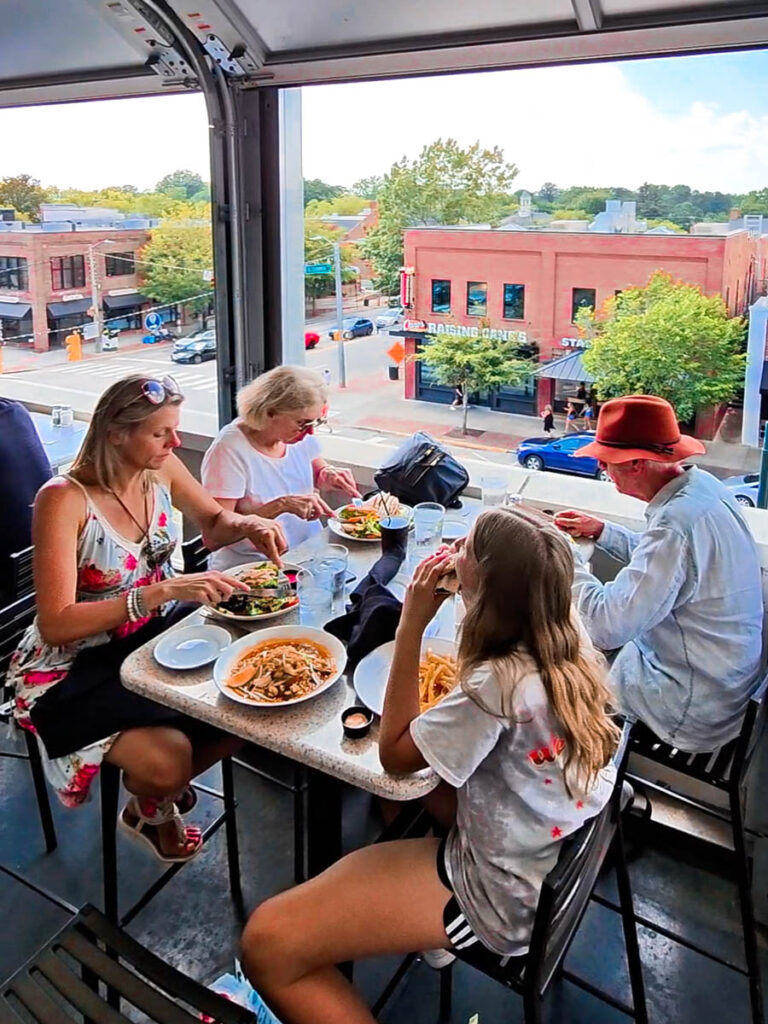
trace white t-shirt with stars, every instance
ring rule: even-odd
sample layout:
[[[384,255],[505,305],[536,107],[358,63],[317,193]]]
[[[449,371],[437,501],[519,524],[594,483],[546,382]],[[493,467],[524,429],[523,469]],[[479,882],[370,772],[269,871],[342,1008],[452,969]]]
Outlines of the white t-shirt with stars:
[[[556,863],[560,840],[574,832],[607,804],[615,781],[615,767],[607,764],[589,792],[566,791],[564,775],[564,732],[551,706],[534,660],[523,651],[511,660],[480,665],[463,685],[411,723],[411,737],[428,763],[442,779],[457,789],[457,821],[447,840],[446,866],[456,900],[475,933],[489,948],[502,955],[519,955],[527,952],[538,898],[544,878]],[[496,677],[506,672],[504,691],[511,696],[511,707],[502,705],[502,690]]]

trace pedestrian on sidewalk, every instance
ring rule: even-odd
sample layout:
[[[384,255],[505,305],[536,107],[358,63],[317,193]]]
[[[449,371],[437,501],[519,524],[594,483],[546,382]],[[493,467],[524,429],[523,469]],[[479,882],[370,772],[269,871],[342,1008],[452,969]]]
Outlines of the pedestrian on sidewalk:
[[[579,413],[573,402],[569,401],[566,407],[566,416],[565,433],[575,432],[577,429],[577,420]]]
[[[548,404],[544,408],[544,409],[541,415],[543,422],[543,429],[546,435],[550,435],[554,429],[554,417],[552,405]]]
[[[454,398],[451,404],[451,408],[456,409],[462,407],[464,403],[464,390],[463,385],[459,383],[454,387]]]

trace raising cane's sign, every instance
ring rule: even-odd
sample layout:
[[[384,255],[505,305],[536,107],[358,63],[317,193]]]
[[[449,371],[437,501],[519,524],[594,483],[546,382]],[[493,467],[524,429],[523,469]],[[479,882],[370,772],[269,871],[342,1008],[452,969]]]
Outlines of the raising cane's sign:
[[[454,336],[469,337],[479,337],[495,340],[523,344],[527,343],[527,334],[523,331],[499,329],[486,327],[478,329],[477,327],[450,323],[430,322],[413,319],[404,321],[403,330],[407,332],[433,334],[441,333]]]

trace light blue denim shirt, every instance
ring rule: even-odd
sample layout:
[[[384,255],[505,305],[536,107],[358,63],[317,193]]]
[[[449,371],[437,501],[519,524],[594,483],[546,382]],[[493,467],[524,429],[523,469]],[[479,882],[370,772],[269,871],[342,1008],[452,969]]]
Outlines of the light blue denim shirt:
[[[699,468],[688,468],[685,473],[666,484],[646,507],[647,530],[640,534],[606,523],[597,546],[626,564],[613,582],[602,584],[577,560],[573,594],[584,625],[595,645],[607,651],[621,648],[612,665],[611,680],[623,712],[642,721],[665,741],[690,752],[709,751],[736,737],[749,698],[758,685],[761,657],[763,604],[758,552],[749,530],[730,492],[713,476]]]

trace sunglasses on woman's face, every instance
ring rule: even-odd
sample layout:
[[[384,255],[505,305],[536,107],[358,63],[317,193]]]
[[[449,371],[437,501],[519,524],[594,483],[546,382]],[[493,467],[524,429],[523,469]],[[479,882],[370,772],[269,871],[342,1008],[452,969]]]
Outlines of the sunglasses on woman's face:
[[[315,428],[325,424],[327,421],[327,416],[323,415],[321,417],[311,420],[306,420],[296,421],[299,431],[304,432]]]

